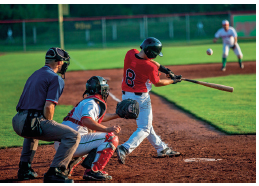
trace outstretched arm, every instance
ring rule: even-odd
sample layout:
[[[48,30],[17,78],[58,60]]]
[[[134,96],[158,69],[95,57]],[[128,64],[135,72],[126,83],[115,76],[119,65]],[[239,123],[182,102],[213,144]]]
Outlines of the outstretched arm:
[[[169,69],[165,67],[157,62],[152,60],[150,60],[151,62],[155,64],[158,68],[159,71],[166,74],[169,74],[169,78],[173,78],[175,76],[173,72]]]
[[[107,115],[106,113],[102,121],[102,122],[106,122],[114,119],[120,118],[116,113],[112,114],[107,113]]]
[[[237,44],[237,37],[234,37],[234,44]]]
[[[174,82],[174,80],[170,79],[161,79],[155,84],[154,85],[155,87],[159,87],[164,86],[171,84],[175,83]]]

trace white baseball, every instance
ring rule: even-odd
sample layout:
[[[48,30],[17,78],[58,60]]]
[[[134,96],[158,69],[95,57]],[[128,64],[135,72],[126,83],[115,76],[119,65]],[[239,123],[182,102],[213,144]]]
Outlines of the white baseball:
[[[208,55],[212,55],[213,54],[213,50],[209,48],[209,50],[208,48],[206,52],[207,54]]]

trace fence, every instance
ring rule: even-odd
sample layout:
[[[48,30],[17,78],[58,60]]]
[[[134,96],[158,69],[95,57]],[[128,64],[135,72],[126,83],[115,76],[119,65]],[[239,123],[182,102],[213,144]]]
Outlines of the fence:
[[[63,26],[64,28],[64,40],[65,48],[75,49],[82,48],[89,48],[123,46],[135,43],[141,43],[146,37],[156,37],[164,43],[172,43],[181,42],[188,43],[194,41],[202,42],[204,40],[212,40],[216,31],[221,27],[221,22],[224,18],[229,20],[233,26],[233,15],[255,14],[255,12],[215,12],[213,13],[171,14],[163,15],[149,15],[127,16],[99,17],[77,18],[64,18]],[[58,19],[40,19],[36,20],[4,20],[0,21],[0,52],[11,51],[17,51],[21,50],[25,51],[42,50],[52,46],[60,46],[59,35],[59,26]],[[250,28],[255,31],[255,23],[253,28]],[[244,35],[242,36],[246,37],[249,35]]]

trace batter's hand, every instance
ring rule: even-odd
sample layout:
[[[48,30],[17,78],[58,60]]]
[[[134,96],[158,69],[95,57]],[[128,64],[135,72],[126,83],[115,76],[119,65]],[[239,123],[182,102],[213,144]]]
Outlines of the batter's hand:
[[[181,80],[182,76],[183,75],[175,75],[174,79],[173,77],[174,83],[172,84],[175,84],[179,82],[181,82],[182,78]]]
[[[170,74],[166,74],[166,77],[170,79],[173,79],[175,76],[176,75],[172,76]]]
[[[171,79],[175,78],[175,74],[168,68],[167,67],[168,74]]]
[[[121,129],[120,126],[115,126],[107,128],[107,132],[114,132],[119,133]]]

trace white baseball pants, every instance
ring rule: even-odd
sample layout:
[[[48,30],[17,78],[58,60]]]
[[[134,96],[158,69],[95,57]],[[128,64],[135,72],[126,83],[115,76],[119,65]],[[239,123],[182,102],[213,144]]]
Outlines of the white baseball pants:
[[[133,94],[135,93],[129,92],[124,92],[126,93],[122,95],[122,100],[124,100],[129,98],[135,100],[139,103],[140,110],[139,115],[136,121],[137,123],[137,129],[124,144],[122,144],[127,150],[128,148],[128,153],[131,153],[135,148],[139,146],[142,141],[147,137],[149,141],[155,149],[156,149],[158,153],[168,147],[167,146],[160,138],[155,132],[153,127],[152,124],[153,117],[152,112],[152,108],[151,101],[149,93],[142,93],[142,96]]]
[[[223,53],[222,57],[225,58],[229,55],[229,50],[231,46],[227,45],[228,44],[223,44]],[[242,59],[243,55],[241,51],[240,47],[237,42],[235,49],[233,49],[234,52],[236,56],[240,56]]]
[[[92,149],[97,148],[97,151],[102,151],[106,147],[109,142],[105,142],[105,137],[107,134],[108,133],[97,132],[93,133],[79,134],[81,135],[81,139],[77,148],[73,156],[74,157],[80,157],[85,155],[89,153]],[[59,142],[55,142],[54,145],[55,149],[57,150],[59,146]]]

